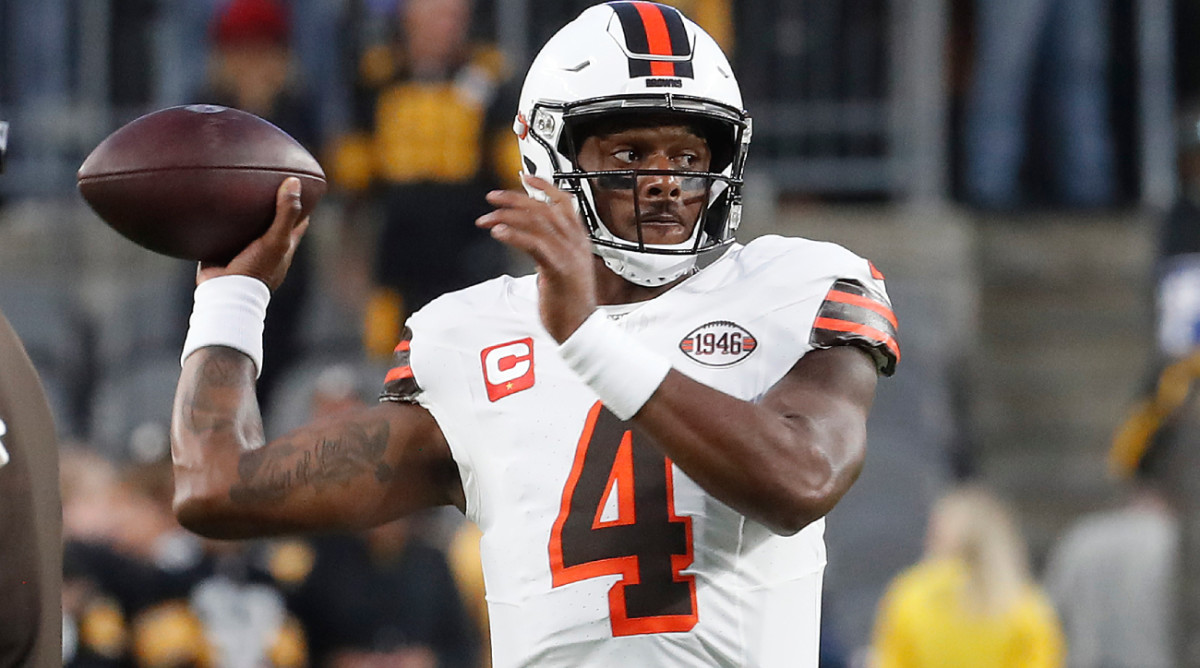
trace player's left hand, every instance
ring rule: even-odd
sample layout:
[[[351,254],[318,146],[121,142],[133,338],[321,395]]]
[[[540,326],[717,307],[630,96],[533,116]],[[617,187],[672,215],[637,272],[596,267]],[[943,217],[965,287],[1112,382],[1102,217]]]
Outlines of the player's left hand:
[[[540,201],[519,190],[493,191],[487,195],[487,202],[498,208],[476,220],[477,226],[489,230],[493,238],[528,254],[537,264],[539,293],[539,310],[544,327],[560,343],[566,340],[596,308],[595,266],[590,243],[572,196],[542,178],[524,175],[523,179],[531,187],[544,193],[549,201]]]

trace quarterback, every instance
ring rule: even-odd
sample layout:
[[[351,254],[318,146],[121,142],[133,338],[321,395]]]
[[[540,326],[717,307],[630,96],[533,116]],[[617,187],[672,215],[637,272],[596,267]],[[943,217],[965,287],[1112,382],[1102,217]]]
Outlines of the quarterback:
[[[308,223],[299,217],[298,182],[283,182],[272,228],[226,266],[201,266],[173,417],[176,511],[182,524],[202,534],[224,538],[375,525],[426,507],[454,504],[479,525],[495,666],[816,666],[824,551],[823,518],[857,479],[865,454],[866,423],[879,374],[891,375],[899,358],[895,321],[880,273],[867,261],[836,245],[771,236],[738,245],[743,170],[752,131],[733,72],[713,39],[671,7],[635,1],[596,4],[552,37],[529,68],[514,125],[524,163],[524,190],[489,193],[494,210],[476,222],[498,240],[530,255],[538,270],[532,276],[499,278],[439,298],[410,317],[378,405],[329,417],[266,443],[254,392],[266,305]]]

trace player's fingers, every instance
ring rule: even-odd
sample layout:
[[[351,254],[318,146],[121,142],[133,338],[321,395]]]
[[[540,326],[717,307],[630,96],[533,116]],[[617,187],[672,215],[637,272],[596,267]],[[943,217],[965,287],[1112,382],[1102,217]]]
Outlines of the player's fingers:
[[[293,250],[297,246],[309,227],[310,218],[306,216],[292,229],[289,236],[290,246]]]
[[[511,227],[528,231],[534,230],[545,225],[541,220],[541,216],[533,215],[530,211],[511,208],[499,208],[476,218],[476,225],[484,229],[489,229],[499,224],[506,224]]]
[[[295,227],[301,223],[301,181],[295,177],[288,177],[281,184],[277,191],[275,211],[275,217],[265,236],[271,237],[276,241],[286,241]]]
[[[529,209],[541,203],[531,198],[528,194],[523,191],[513,190],[495,190],[487,193],[485,197],[488,202],[494,206],[500,208]]]
[[[560,231],[561,224],[555,220],[555,214],[545,203],[533,202],[539,206],[529,209],[499,208],[480,217],[476,221],[476,225],[484,229],[490,229],[499,224],[503,224],[526,233],[549,239],[561,239],[567,237]]]
[[[307,229],[309,224],[309,220],[306,216],[291,232],[288,239],[288,246],[284,256],[284,265],[290,267],[292,259],[298,247],[304,233]]]
[[[578,235],[583,226],[579,214],[573,194],[559,188],[549,181],[540,177],[524,174],[521,176],[528,185],[544,194],[547,199],[546,203],[553,212],[551,220],[556,231],[560,234],[568,238]]]
[[[544,193],[553,204],[573,204],[573,195],[560,189],[549,181],[540,177],[528,174],[522,174],[522,179],[531,187]]]
[[[545,238],[505,223],[498,223],[488,229],[494,239],[528,254],[539,266],[544,264],[552,258],[552,253],[546,249]]]
[[[496,191],[489,193],[488,200],[498,209],[477,219],[476,224],[485,229],[498,222],[504,222],[524,228],[537,228],[541,233],[566,238],[576,235],[582,227],[573,203],[566,206],[560,206],[552,202],[539,201],[517,191]]]

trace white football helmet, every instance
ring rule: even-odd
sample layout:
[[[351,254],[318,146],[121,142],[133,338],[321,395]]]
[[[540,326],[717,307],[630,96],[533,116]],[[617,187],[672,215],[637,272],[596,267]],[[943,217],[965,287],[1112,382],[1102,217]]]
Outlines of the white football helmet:
[[[519,111],[514,125],[526,173],[537,175],[574,194],[595,252],[613,272],[638,285],[652,286],[667,284],[717,257],[732,241],[740,220],[744,162],[751,136],[750,119],[743,109],[739,87],[724,53],[707,33],[672,7],[644,1],[617,1],[593,6],[560,30],[544,46],[531,65],[521,93]],[[707,192],[707,202],[689,240],[678,244],[647,244],[626,240],[615,236],[596,213],[593,179],[600,178],[635,189],[639,176],[660,174],[655,170],[584,172],[576,162],[576,151],[583,138],[573,134],[580,123],[614,115],[630,115],[642,113],[681,115],[683,121],[703,128],[713,157],[709,172],[670,172]],[[530,196],[541,197],[541,193],[529,188]]]

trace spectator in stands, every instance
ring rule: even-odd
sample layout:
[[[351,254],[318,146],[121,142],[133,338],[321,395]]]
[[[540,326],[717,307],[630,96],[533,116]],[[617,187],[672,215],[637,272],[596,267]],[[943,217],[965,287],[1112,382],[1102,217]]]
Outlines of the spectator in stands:
[[[880,668],[919,668],[929,666],[955,666],[961,668],[1050,668],[1062,665],[1064,651],[1062,633],[1051,604],[1029,575],[1025,548],[1009,511],[990,493],[979,487],[969,486],[953,490],[938,501],[930,516],[925,559],[893,580],[880,606],[873,642],[874,665]]]
[[[1063,622],[1068,648],[1067,665],[1073,668],[1166,668],[1176,665],[1173,640],[1176,627],[1175,580],[1178,572],[1179,518],[1164,487],[1166,459],[1160,439],[1170,431],[1170,419],[1186,399],[1200,366],[1200,358],[1190,358],[1166,367],[1155,391],[1119,430],[1110,454],[1110,470],[1129,484],[1126,500],[1118,507],[1085,515],[1058,541],[1049,559],[1044,583]]]
[[[447,548],[447,555],[454,579],[465,604],[466,610],[480,637],[482,649],[479,664],[479,668],[491,668],[490,631],[480,549],[481,532],[474,522],[463,521],[458,527]]]
[[[375,290],[368,306],[366,336],[369,351],[383,356],[390,355],[405,316],[437,296],[504,272],[508,253],[473,222],[490,209],[483,196],[500,185],[515,185],[520,166],[517,145],[511,133],[515,101],[500,100],[508,69],[496,48],[470,43],[471,0],[409,0],[400,4],[398,34],[391,42],[369,47],[361,57],[355,104],[354,133],[343,140],[332,167],[335,184],[350,192],[368,196],[380,207],[381,224],[371,271]]]
[[[187,588],[175,595],[164,595],[152,605],[141,610],[131,621],[131,652],[140,668],[165,668],[200,666],[251,666],[267,668],[297,668],[310,665],[305,631],[297,617],[287,608],[282,587],[256,547],[245,543],[206,541],[200,560],[173,574]]]
[[[271,120],[312,151],[319,149],[320,134],[311,94],[301,83],[296,72],[294,55],[289,45],[290,16],[286,5],[280,0],[230,0],[214,15],[210,28],[211,51],[209,76],[204,87],[195,94],[196,101],[235,107]]]
[[[304,83],[316,104],[314,115],[319,121],[318,133],[325,136],[344,128],[348,111],[347,63],[351,40],[347,39],[346,23],[351,9],[362,3],[324,0],[285,0],[289,11],[289,42],[295,57],[293,75]],[[163,107],[193,102],[194,91],[204,87],[210,64],[195,54],[205,52],[211,43],[213,19],[235,0],[141,0],[142,4],[148,4],[154,16],[153,39],[155,106]]]
[[[237,108],[254,114],[274,123],[316,155],[322,146],[318,108],[311,93],[303,87],[295,72],[296,59],[289,46],[290,18],[287,7],[281,0],[230,0],[218,9],[210,25],[211,59],[209,75],[204,88],[192,96],[193,101]],[[274,361],[265,367],[258,388],[260,401],[267,407],[278,381],[303,352],[301,320],[311,293],[314,267],[313,245],[296,251],[293,267],[297,272],[295,284],[280,288],[273,296],[271,309],[264,334],[264,356]],[[194,267],[188,267],[183,282],[189,294],[195,284]],[[184,301],[190,312],[190,298]]]
[[[106,459],[83,447],[71,447],[63,450],[61,460],[64,540],[62,609],[64,635],[62,649],[62,663],[69,668],[91,668],[131,665],[129,620],[132,613],[153,602],[163,581],[148,559],[150,541],[143,540],[152,530],[124,524],[146,519],[144,500],[123,483],[121,473]]]
[[[72,451],[64,458],[63,477],[67,539],[64,561],[64,611],[66,622],[65,664],[71,668],[132,665],[141,668],[180,668],[194,666],[255,666],[289,668],[308,665],[307,643],[298,619],[288,611],[277,573],[288,576],[287,560],[268,560],[259,545],[203,540],[179,529],[170,510],[171,476],[161,461],[116,470],[90,453]]]
[[[978,0],[974,1],[976,45],[972,79],[966,102],[964,124],[965,193],[969,203],[986,209],[1013,210],[1029,203],[1030,190],[1022,184],[1022,169],[1033,128],[1045,125],[1046,156],[1053,187],[1053,203],[1069,207],[1094,208],[1112,204],[1116,191],[1115,148],[1109,113],[1108,63],[1110,54],[1110,7],[1107,0]],[[1030,123],[1030,102],[1041,103],[1034,106],[1037,123]]]
[[[662,3],[676,8],[703,28],[732,60],[734,56],[734,41],[733,4],[732,0],[663,0]],[[546,33],[542,39],[546,39],[562,25],[590,6],[596,4],[596,0],[563,0],[540,8],[536,15],[531,17],[535,30]]]
[[[1159,359],[1168,362],[1188,356],[1200,343],[1200,99],[1186,104],[1179,116],[1177,139],[1178,155],[1179,195],[1161,222],[1156,272],[1157,284],[1157,347]]]
[[[1073,668],[1098,666],[1154,668],[1184,664],[1175,660],[1176,639],[1180,630],[1176,586],[1181,580],[1181,501],[1187,502],[1171,489],[1170,471],[1182,462],[1172,461],[1171,443],[1188,441],[1188,417],[1196,378],[1200,371],[1200,203],[1200,106],[1186,105],[1179,121],[1178,148],[1179,197],[1161,224],[1157,272],[1156,381],[1118,430],[1109,459],[1110,472],[1127,484],[1121,505],[1084,516],[1060,539],[1049,559],[1045,582],[1063,620],[1069,644],[1068,664]]]
[[[410,521],[400,520],[359,534],[322,536],[308,541],[288,541],[285,549],[299,553],[308,549],[311,572],[292,582],[289,598],[311,636],[314,665],[327,665],[339,668],[362,668],[379,665],[410,667],[475,668],[479,665],[479,638],[461,599],[445,555],[413,533]]]

